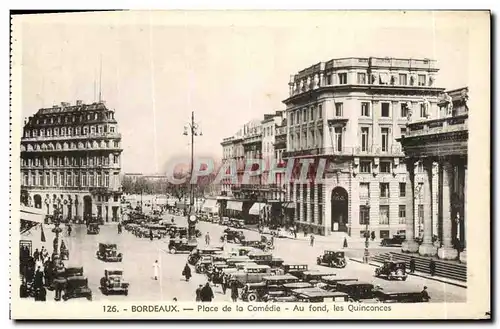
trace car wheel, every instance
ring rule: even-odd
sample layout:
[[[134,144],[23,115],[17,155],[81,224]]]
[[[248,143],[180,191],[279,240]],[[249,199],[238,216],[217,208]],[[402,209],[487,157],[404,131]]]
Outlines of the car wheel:
[[[170,247],[170,252],[171,254],[175,254],[176,252],[176,250],[173,246],[171,249]]]
[[[258,297],[256,293],[252,293],[248,294],[247,298],[249,302],[253,302],[257,301]]]

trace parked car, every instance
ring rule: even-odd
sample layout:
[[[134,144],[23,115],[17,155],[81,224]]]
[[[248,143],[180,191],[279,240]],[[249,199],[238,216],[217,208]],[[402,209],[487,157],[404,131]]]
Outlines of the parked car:
[[[374,289],[374,285],[370,283],[365,282],[353,281],[344,281],[342,282],[338,282],[335,290],[346,293],[349,297],[350,301],[356,301],[356,302],[360,301],[373,300],[375,297],[373,289]]]
[[[407,279],[406,264],[404,261],[385,261],[382,266],[375,269],[375,277],[384,277],[389,280],[400,280],[404,281]]]
[[[264,242],[261,240],[245,240],[241,242],[243,246],[251,247],[257,249],[264,251],[272,250],[273,248],[272,244],[270,241]]]
[[[212,272],[213,270],[213,265],[212,260],[210,256],[203,256],[196,262],[195,267],[195,272],[198,273],[203,273]]]
[[[191,265],[195,265],[198,261],[201,258],[206,255],[212,255],[222,253],[222,249],[218,247],[207,247],[203,248],[197,248],[193,249],[188,257],[188,263]]]
[[[72,298],[79,298],[84,297],[88,299],[88,300],[92,300],[92,292],[88,286],[88,279],[83,276],[71,276],[66,279],[65,287],[63,293],[62,299],[65,301]]]
[[[302,273],[302,280],[305,282],[309,282],[313,284],[319,283],[323,277],[331,276],[335,276],[336,274],[332,272],[320,270],[315,270],[311,271],[306,271]]]
[[[347,294],[342,292],[336,291],[328,291],[318,288],[314,287],[310,288],[299,289],[293,290],[292,293],[296,299],[296,300],[292,302],[312,302],[316,303],[331,302],[348,302],[349,298]]]
[[[260,282],[252,283],[247,283],[244,287],[241,293],[241,299],[244,301],[254,302],[262,300],[268,294],[273,291],[279,290],[283,290],[283,284],[297,282],[300,280],[298,278],[291,275],[277,275],[275,276],[268,276],[262,277]]]
[[[339,268],[344,268],[346,265],[345,253],[343,251],[325,250],[322,255],[320,255],[317,259],[317,264],[320,265],[326,265],[330,267]]]
[[[385,303],[409,303],[426,302],[430,301],[426,298],[425,298],[421,291],[416,291],[413,289],[406,289],[403,287],[399,287],[395,289],[393,288],[389,290],[384,289],[375,291],[375,295],[378,300]]]
[[[271,275],[271,267],[264,265],[247,265],[249,266],[244,266],[242,270],[238,270],[230,274],[230,279],[238,282],[241,287],[248,283],[255,283],[260,282],[266,277]]]
[[[317,284],[321,289],[328,290],[328,291],[335,290],[337,287],[338,283],[345,282],[357,282],[358,280],[357,278],[351,277],[344,277],[330,276],[326,276],[321,278],[321,282]]]
[[[381,241],[380,245],[383,246],[401,246],[404,241],[406,240],[406,236],[402,234],[396,234],[392,236],[394,237],[388,238],[383,238]]]
[[[174,254],[180,251],[185,252],[190,252],[197,247],[197,243],[195,242],[191,242],[186,240],[178,239],[171,239],[168,245],[168,249],[171,254]]]
[[[267,265],[271,267],[280,267],[283,265],[284,261],[283,259],[277,257],[273,257],[272,253],[267,253],[259,251],[257,252],[251,252],[247,255],[250,259],[258,264],[263,265]]]
[[[246,246],[239,246],[232,248],[231,252],[238,256],[247,256],[251,253],[256,251],[256,249],[252,247]]]
[[[247,256],[233,256],[235,257],[231,257],[226,260],[226,265],[227,263],[228,267],[236,267],[237,262],[238,263],[247,262],[251,262],[251,259]]]
[[[79,276],[83,276],[83,267],[74,266],[70,266],[70,267],[65,268],[64,273],[64,278],[67,278]]]
[[[119,269],[106,269],[104,275],[100,281],[100,288],[103,294],[107,295],[110,293],[121,293],[126,296],[128,295],[129,283],[123,279],[123,270]]]
[[[299,278],[302,278],[304,272],[308,271],[308,266],[307,264],[299,263],[283,263],[282,267],[281,267],[284,273],[285,274],[289,274],[295,276]]]
[[[314,286],[313,285],[307,282],[293,282],[289,283],[286,283],[281,286],[269,291],[267,294],[262,297],[262,300],[268,302],[274,302],[278,300],[280,298],[292,296],[292,291],[296,289],[312,288]]]
[[[225,226],[229,225],[230,221],[231,220],[227,217],[222,217],[219,222],[219,224]]]
[[[123,258],[123,255],[117,251],[117,246],[116,244],[104,243],[99,243],[98,250],[96,253],[96,257],[100,260],[102,260],[106,262],[121,262]]]

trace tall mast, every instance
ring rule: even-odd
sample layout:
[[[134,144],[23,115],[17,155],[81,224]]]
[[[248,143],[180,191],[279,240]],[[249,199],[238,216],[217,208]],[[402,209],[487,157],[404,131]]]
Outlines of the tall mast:
[[[102,100],[102,55],[101,53],[100,59],[100,63],[99,80],[99,96],[98,101],[101,102]]]

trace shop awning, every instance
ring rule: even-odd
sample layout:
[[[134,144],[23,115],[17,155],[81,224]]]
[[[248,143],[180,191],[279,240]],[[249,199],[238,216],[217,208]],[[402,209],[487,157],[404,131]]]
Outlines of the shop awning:
[[[32,222],[41,224],[44,222],[45,214],[44,214],[42,209],[21,206],[21,220],[24,220]]]
[[[217,205],[217,200],[213,199],[206,199],[202,207],[202,210],[205,212],[212,213],[216,213],[218,212]]]
[[[249,211],[249,214],[252,215],[258,215],[263,211],[265,210],[266,205],[265,203],[261,203],[257,202],[253,204]]]
[[[242,211],[242,206],[243,206],[242,202],[238,201],[228,201],[227,204],[227,208],[225,208],[229,210]]]

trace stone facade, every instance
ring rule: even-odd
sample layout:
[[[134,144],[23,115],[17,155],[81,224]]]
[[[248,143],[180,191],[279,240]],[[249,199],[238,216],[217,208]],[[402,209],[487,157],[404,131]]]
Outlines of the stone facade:
[[[26,120],[21,141],[21,185],[22,197],[26,198],[25,202],[37,208],[42,208],[47,215],[62,215],[64,219],[83,219],[92,215],[101,217],[106,221],[118,221],[121,213],[120,207],[121,185],[120,179],[121,159],[121,135],[118,130],[118,124],[114,116],[114,111],[107,108],[104,102],[88,104],[78,101],[73,105],[64,102],[51,108],[40,109],[35,115]]]

